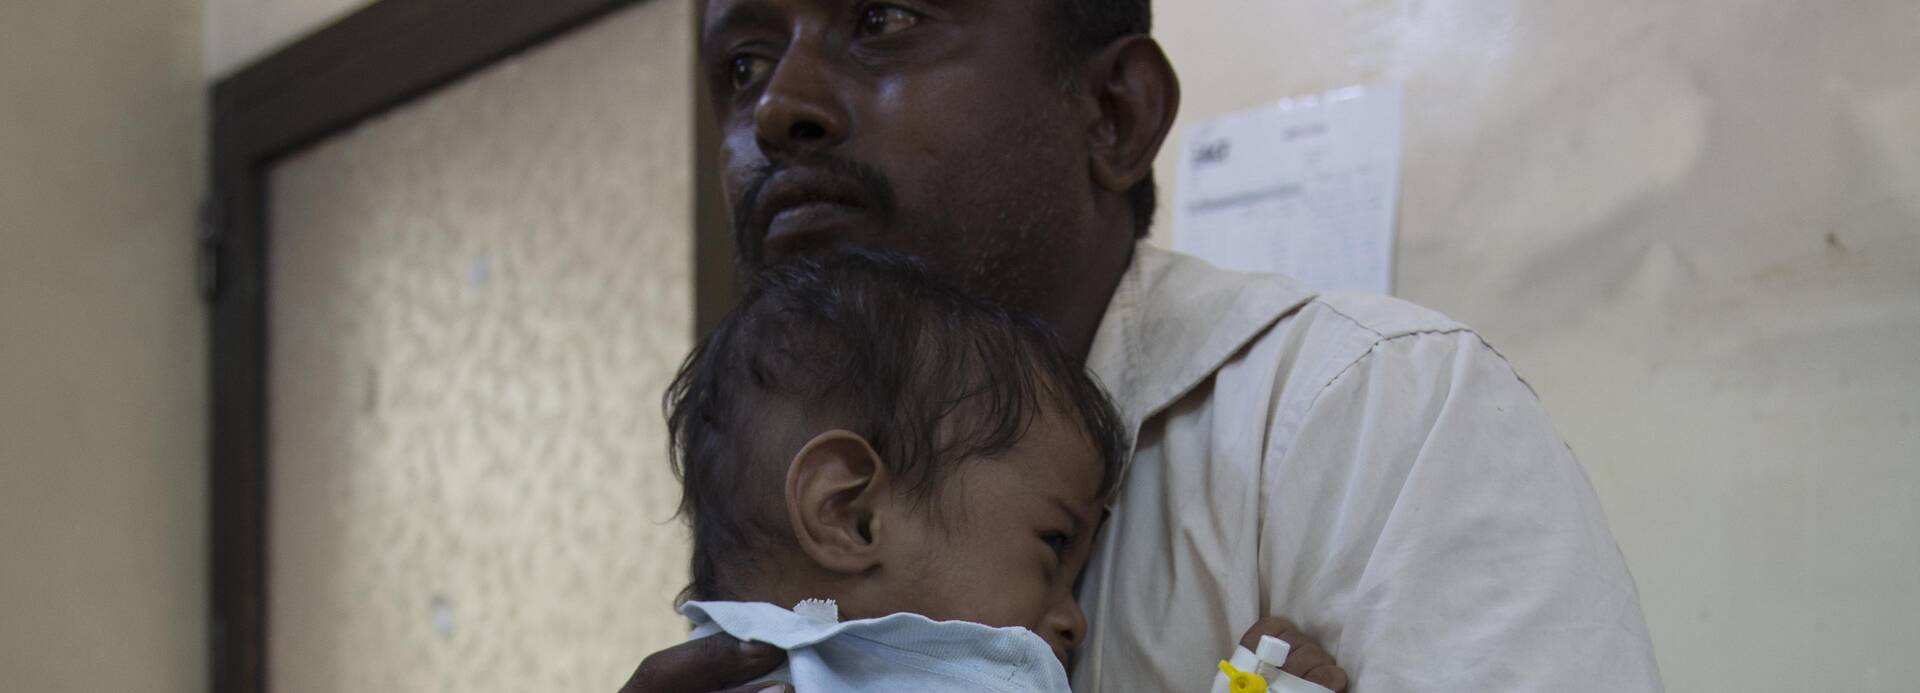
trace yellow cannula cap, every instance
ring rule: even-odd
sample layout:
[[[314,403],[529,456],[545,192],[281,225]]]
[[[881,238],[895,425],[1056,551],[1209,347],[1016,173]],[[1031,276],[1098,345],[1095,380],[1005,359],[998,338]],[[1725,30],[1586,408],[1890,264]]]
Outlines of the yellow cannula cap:
[[[1267,682],[1260,676],[1254,673],[1239,670],[1223,659],[1219,664],[1219,669],[1229,677],[1229,690],[1233,693],[1264,693],[1267,689]]]

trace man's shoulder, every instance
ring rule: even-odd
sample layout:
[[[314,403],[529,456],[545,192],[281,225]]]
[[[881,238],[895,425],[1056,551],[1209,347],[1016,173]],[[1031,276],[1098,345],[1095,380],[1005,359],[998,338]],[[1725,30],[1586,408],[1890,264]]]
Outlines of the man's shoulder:
[[[1436,310],[1399,298],[1354,292],[1328,292],[1317,296],[1304,307],[1304,311],[1312,311],[1318,319],[1325,321],[1347,321],[1362,330],[1379,334],[1381,340],[1392,340],[1413,334],[1445,334],[1449,332],[1469,332],[1469,328]]]
[[[1379,342],[1418,335],[1439,335],[1470,332],[1470,328],[1439,312],[1402,299],[1384,295],[1353,292],[1329,292],[1320,294],[1281,321],[1324,327],[1345,327]]]
[[[1239,303],[1247,315],[1270,315],[1275,318],[1272,331],[1308,327],[1334,330],[1347,329],[1384,340],[1420,334],[1439,334],[1469,331],[1466,326],[1436,311],[1390,296],[1360,292],[1316,291],[1284,275],[1223,269],[1195,257],[1161,249],[1150,249],[1142,252],[1140,262],[1149,276],[1146,282],[1152,289],[1168,289],[1173,300],[1160,301],[1158,307],[1170,322],[1189,322],[1196,319],[1194,307]]]
[[[1433,310],[1390,296],[1353,292],[1319,292],[1281,275],[1228,271],[1187,255],[1148,248],[1137,259],[1136,274],[1117,296],[1104,341],[1097,341],[1092,362],[1133,416],[1158,411],[1208,380],[1223,386],[1212,395],[1251,403],[1263,401],[1285,409],[1305,406],[1339,376],[1366,362],[1411,373],[1444,368],[1431,356],[1485,347],[1481,339],[1463,324]],[[1416,350],[1426,358],[1409,357]]]
[[[1443,379],[1457,357],[1498,358],[1468,326],[1434,310],[1391,296],[1350,292],[1319,293],[1281,316],[1215,373],[1216,382],[1238,381],[1222,391],[1241,392],[1272,402],[1284,419],[1288,411],[1298,416],[1321,399],[1322,394],[1342,378],[1358,371],[1395,372],[1413,379]]]

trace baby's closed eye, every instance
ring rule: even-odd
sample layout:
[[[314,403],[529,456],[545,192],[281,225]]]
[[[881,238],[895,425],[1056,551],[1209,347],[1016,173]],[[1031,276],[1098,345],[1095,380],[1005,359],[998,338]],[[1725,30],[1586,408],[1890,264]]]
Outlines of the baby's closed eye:
[[[1073,545],[1074,539],[1072,535],[1062,532],[1042,532],[1039,538],[1059,557],[1064,558],[1068,549]]]

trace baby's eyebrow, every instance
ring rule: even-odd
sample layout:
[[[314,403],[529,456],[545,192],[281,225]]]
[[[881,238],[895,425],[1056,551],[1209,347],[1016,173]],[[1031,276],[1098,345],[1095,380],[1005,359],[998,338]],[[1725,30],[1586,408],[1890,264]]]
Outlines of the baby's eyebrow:
[[[1067,501],[1057,496],[1050,496],[1051,500],[1072,520],[1074,534],[1082,534],[1090,529],[1087,525],[1087,520],[1084,514]],[[1105,521],[1105,515],[1111,511],[1103,507],[1101,522]],[[1098,523],[1094,527],[1099,527]]]

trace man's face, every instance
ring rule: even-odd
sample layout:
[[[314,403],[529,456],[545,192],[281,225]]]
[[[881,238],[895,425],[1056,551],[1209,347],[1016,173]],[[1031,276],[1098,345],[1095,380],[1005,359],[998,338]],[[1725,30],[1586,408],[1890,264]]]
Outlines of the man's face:
[[[884,247],[922,258],[933,270],[976,291],[1016,305],[1031,306],[1050,280],[1050,264],[1078,247],[1093,214],[1084,124],[1077,121],[1063,80],[1043,59],[1052,40],[1045,23],[1048,0],[711,0],[705,18],[702,59],[723,138],[724,188],[732,205],[739,258],[749,268],[789,255],[842,244]]]

